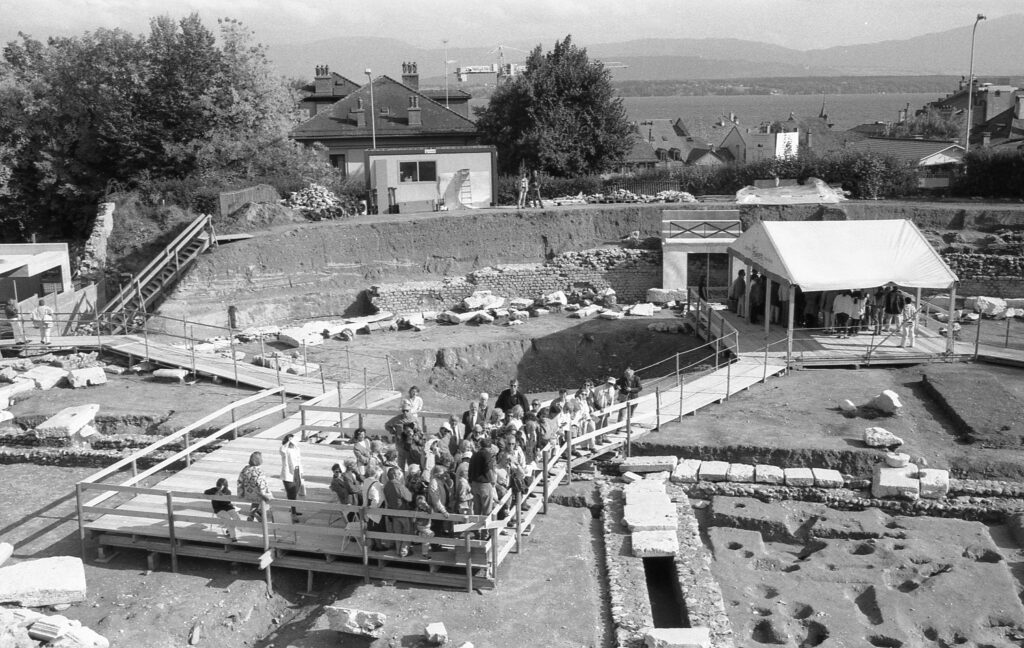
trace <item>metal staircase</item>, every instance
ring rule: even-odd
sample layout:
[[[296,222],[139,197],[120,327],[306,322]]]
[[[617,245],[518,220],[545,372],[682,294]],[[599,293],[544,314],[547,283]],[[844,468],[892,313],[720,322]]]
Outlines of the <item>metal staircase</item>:
[[[169,288],[177,282],[190,264],[202,253],[215,243],[212,225],[212,216],[200,215],[191,223],[114,297],[107,302],[100,312],[110,324],[110,332],[115,334],[130,332],[144,322],[147,314],[162,300]]]
[[[460,204],[467,207],[472,206],[473,199],[472,194],[472,190],[470,178],[470,169],[460,169],[458,172],[458,180],[460,184],[459,191],[459,195],[458,199]]]

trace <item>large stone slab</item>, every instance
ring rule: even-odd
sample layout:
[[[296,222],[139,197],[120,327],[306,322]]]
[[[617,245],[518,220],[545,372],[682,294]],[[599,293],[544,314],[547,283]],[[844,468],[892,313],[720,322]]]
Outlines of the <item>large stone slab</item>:
[[[10,421],[14,419],[14,415],[9,411],[5,409],[0,409],[0,423],[4,423]],[[0,405],[6,405],[6,403],[0,403]]]
[[[92,423],[100,407],[98,404],[88,404],[74,407],[66,408],[45,421],[35,428],[36,436],[41,437],[70,437],[80,432],[82,428]]]
[[[920,481],[917,477],[918,469],[916,465],[912,464],[899,468],[893,468],[880,464],[876,464],[873,470],[872,485],[872,496],[878,498],[894,498],[915,500],[920,497]]]
[[[88,368],[74,369],[67,372],[66,377],[70,387],[75,388],[82,388],[90,386],[99,385],[107,383],[107,378],[106,373],[102,367],[90,367]]]
[[[13,400],[16,395],[33,391],[37,388],[34,381],[22,378],[18,378],[12,383],[0,387],[0,402]]]
[[[749,483],[755,482],[755,466],[747,464],[734,463],[730,465],[727,477],[728,482]]]
[[[110,644],[106,638],[87,627],[71,625],[56,641],[48,644],[47,648],[109,648]]]
[[[665,496],[666,490],[664,482],[660,481],[643,479],[626,485],[623,490],[627,503],[636,498],[641,497],[648,493],[659,493]]]
[[[784,468],[785,483],[787,486],[800,487],[813,487],[815,484],[814,475],[811,468]]]
[[[841,473],[837,470],[818,468],[812,468],[815,486],[819,488],[842,488],[845,484]]]
[[[920,484],[920,497],[930,499],[937,499],[946,497],[949,490],[949,470],[924,468],[920,470],[918,475]]]
[[[634,456],[625,458],[620,465],[620,473],[630,472],[640,473],[644,473],[668,471],[670,473],[674,470],[678,462],[678,458],[674,456]]]
[[[80,558],[68,556],[59,556],[21,562],[13,565],[0,567],[0,603],[16,603],[28,607],[35,607],[77,602],[86,599],[86,581],[83,565]]]
[[[764,464],[757,464],[755,467],[755,483],[776,485],[783,484],[785,480],[785,475],[784,470],[780,467]]]
[[[25,380],[30,380],[35,384],[35,388],[41,390],[48,390],[57,386],[66,376],[66,371],[63,369],[46,365],[39,365],[22,374],[21,378]]]
[[[897,393],[892,390],[884,390],[873,399],[873,404],[875,408],[887,414],[896,414],[902,407],[902,403]]]
[[[719,461],[703,461],[700,467],[699,476],[700,480],[707,481],[718,482],[727,480],[730,465],[729,462]]]
[[[864,443],[870,447],[892,447],[901,445],[904,443],[901,438],[881,427],[870,427],[865,429],[863,439]]]
[[[650,492],[638,492],[629,499],[624,507],[623,516],[623,523],[633,532],[659,530],[674,530],[678,527],[677,511],[667,494]]]
[[[424,638],[426,642],[431,645],[445,645],[448,641],[448,632],[443,622],[435,622],[427,625],[424,629]]]
[[[292,347],[313,346],[324,344],[324,337],[320,331],[313,331],[304,327],[290,327],[281,330],[278,335],[278,341]]]
[[[325,606],[324,611],[331,629],[343,633],[369,637],[378,638],[382,635],[384,625],[387,618],[385,614],[337,606]]]
[[[698,627],[694,628],[649,628],[644,631],[644,648],[711,648],[710,629],[705,627]]]
[[[694,483],[698,481],[698,476],[702,461],[695,459],[684,459],[679,461],[670,478],[673,483]]]
[[[631,543],[633,556],[641,558],[675,556],[678,552],[679,547],[676,529],[667,530],[636,531],[631,534]]]
[[[153,372],[153,377],[165,380],[175,380],[180,383],[184,382],[185,377],[189,374],[186,369],[176,368],[161,368],[163,369],[158,369]]]

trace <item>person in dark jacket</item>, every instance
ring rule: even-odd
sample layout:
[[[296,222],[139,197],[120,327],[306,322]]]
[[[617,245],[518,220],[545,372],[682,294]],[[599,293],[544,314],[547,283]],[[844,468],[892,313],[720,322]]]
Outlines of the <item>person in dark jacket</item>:
[[[204,494],[213,496],[216,495],[223,496],[225,499],[212,499],[211,502],[213,513],[220,519],[225,521],[225,535],[233,542],[237,542],[238,540],[235,522],[241,521],[240,514],[229,498],[232,494],[229,487],[229,483],[227,479],[222,477],[218,479],[215,486],[204,491]]]
[[[636,399],[642,389],[642,384],[632,367],[627,366],[617,385],[619,394],[619,401],[620,403]],[[618,420],[621,421],[626,415],[626,408],[619,410],[619,416]],[[637,406],[635,403],[628,406],[630,417],[635,411]]]
[[[388,472],[388,481],[384,486],[384,497],[388,509],[405,511],[410,510],[414,499],[412,493],[406,486],[404,476],[401,470],[397,468],[391,468]],[[388,533],[409,535],[412,530],[410,517],[388,516]],[[397,541],[398,554],[402,557],[408,556],[408,541]]]
[[[505,413],[511,412],[514,406],[519,405],[525,413],[529,408],[529,400],[525,394],[519,390],[519,380],[514,378],[509,382],[509,387],[500,393],[495,404],[495,407]]]

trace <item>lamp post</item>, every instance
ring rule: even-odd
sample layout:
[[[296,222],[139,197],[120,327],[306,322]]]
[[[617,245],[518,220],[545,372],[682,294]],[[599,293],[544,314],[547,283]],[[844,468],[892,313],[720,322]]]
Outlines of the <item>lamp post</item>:
[[[967,117],[966,132],[964,144],[965,152],[969,151],[970,144],[969,139],[972,127],[973,109],[973,97],[974,77],[973,73],[974,59],[975,37],[977,27],[979,22],[986,19],[985,15],[978,13],[972,29],[969,78],[968,85],[968,96]]]
[[[375,118],[375,111],[372,78],[372,72],[370,68],[366,68],[364,73],[368,76],[370,90],[371,120],[372,149],[376,149]]]
[[[443,39],[444,49],[444,71],[445,93],[445,107],[448,108],[449,106],[448,74],[448,39]]]

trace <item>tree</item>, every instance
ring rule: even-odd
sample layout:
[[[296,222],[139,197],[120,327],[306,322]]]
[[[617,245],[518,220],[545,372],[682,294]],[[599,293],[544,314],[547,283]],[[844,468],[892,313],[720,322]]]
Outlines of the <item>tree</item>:
[[[940,111],[929,106],[924,111],[905,121],[894,125],[891,133],[891,137],[907,137],[922,136],[927,139],[938,139],[951,140],[963,136],[964,128],[964,121],[963,114],[956,112]]]
[[[553,50],[544,55],[539,44],[528,56],[524,72],[496,89],[487,106],[476,111],[477,124],[485,142],[498,147],[500,167],[506,172],[515,172],[522,166],[537,168],[554,175],[565,176],[586,175],[604,171],[623,158],[631,144],[631,130],[622,101],[612,87],[611,74],[600,61],[590,61],[585,50],[574,45],[570,36],[556,43]]]

